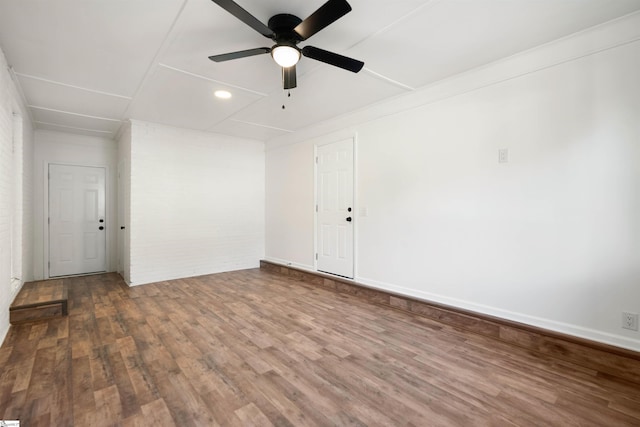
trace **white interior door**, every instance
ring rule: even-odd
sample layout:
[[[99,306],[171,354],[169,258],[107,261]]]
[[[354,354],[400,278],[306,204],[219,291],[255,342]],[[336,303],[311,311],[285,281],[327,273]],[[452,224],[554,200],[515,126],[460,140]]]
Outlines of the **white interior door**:
[[[354,264],[353,255],[354,236],[353,229],[354,225],[353,186],[353,140],[351,139],[317,147],[317,244],[317,270],[353,279]]]
[[[106,229],[105,206],[105,168],[95,167],[59,165],[50,164],[49,169],[49,277],[72,275],[106,271]]]

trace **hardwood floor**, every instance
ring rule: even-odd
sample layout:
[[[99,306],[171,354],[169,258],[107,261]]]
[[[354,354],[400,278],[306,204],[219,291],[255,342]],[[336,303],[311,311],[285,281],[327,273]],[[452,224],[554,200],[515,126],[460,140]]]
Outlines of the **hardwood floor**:
[[[481,335],[531,351],[568,362],[640,384],[640,353],[601,343],[478,313],[436,303],[432,301],[425,301],[371,288],[353,281],[318,272],[310,272],[268,261],[260,260],[260,268],[294,278],[313,285],[364,298],[376,304],[388,306],[434,320],[454,328]]]
[[[339,293],[276,274],[257,269],[178,280],[128,288],[117,275],[111,274],[64,279],[68,287],[69,317],[13,326],[0,351],[0,419],[20,419],[23,426],[97,426],[106,425],[141,426],[288,426],[327,425],[380,426],[569,425],[606,426],[640,425],[640,384],[635,382],[458,329],[421,316],[378,305],[356,296]]]
[[[15,324],[40,320],[55,317],[67,316],[67,289],[62,279],[56,280],[51,280],[25,283],[13,302],[10,307],[10,323]]]

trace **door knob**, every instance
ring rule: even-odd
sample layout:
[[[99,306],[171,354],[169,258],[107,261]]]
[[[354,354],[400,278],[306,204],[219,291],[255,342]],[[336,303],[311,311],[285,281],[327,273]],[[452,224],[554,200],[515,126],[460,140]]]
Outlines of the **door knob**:
[[[99,226],[99,230],[103,230],[105,228],[103,226]]]
[[[346,220],[347,222],[351,222],[352,220],[352,218],[351,217],[347,217]]]

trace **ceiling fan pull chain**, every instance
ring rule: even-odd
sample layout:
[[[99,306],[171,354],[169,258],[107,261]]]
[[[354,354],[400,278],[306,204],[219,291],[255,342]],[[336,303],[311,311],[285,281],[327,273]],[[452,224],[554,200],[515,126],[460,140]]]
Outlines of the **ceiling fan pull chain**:
[[[287,98],[290,98],[291,97],[291,93],[289,89],[287,92]],[[283,110],[287,108],[286,107],[284,103],[283,102],[282,108]]]

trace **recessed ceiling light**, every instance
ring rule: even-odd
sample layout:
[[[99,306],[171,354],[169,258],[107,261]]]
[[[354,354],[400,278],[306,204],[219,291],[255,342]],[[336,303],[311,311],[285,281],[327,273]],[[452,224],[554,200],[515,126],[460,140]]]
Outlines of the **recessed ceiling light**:
[[[222,99],[228,99],[232,97],[232,95],[230,92],[223,90],[218,90],[214,92],[214,94],[215,96]]]

